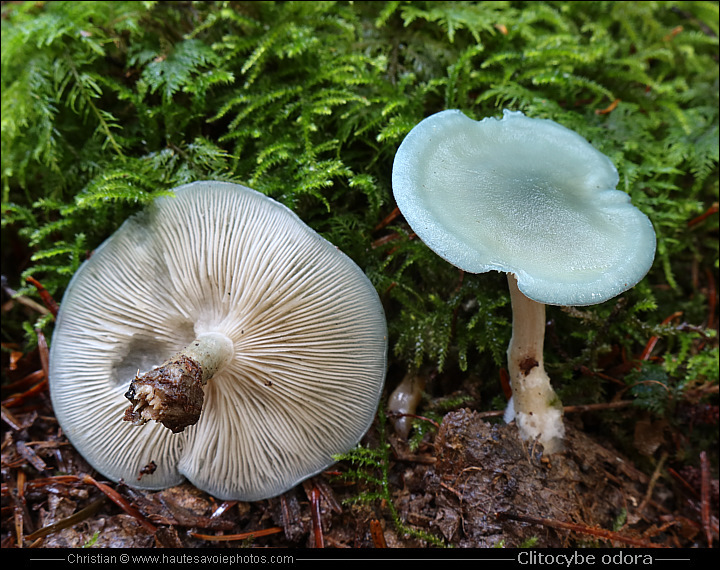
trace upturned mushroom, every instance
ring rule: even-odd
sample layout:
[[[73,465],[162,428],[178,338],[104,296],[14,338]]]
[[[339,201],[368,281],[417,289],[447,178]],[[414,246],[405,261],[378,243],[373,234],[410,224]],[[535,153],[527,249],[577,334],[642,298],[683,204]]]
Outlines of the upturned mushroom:
[[[162,489],[185,480],[221,499],[257,500],[278,495],[333,463],[333,457],[354,447],[370,427],[384,385],[387,338],[383,307],[370,281],[351,259],[307,226],[290,209],[247,187],[223,182],[197,182],[177,188],[172,195],[157,199],[148,209],[128,219],[78,270],[64,295],[52,341],[50,360],[50,387],[54,409],[65,434],[87,461],[104,476],[139,488]]]
[[[516,420],[521,437],[542,442],[546,454],[560,450],[564,433],[561,404],[552,387],[543,362],[545,305],[589,305],[603,302],[631,288],[649,271],[654,259],[656,239],[651,221],[630,203],[629,195],[616,189],[620,177],[612,162],[580,135],[551,120],[529,118],[520,112],[505,111],[502,119],[488,118],[476,122],[457,110],[446,110],[428,117],[415,126],[400,145],[393,164],[392,183],[397,205],[414,232],[441,257],[467,272],[481,273],[493,270],[507,273],[513,310],[512,338],[507,351],[512,397],[505,414],[508,422]]]

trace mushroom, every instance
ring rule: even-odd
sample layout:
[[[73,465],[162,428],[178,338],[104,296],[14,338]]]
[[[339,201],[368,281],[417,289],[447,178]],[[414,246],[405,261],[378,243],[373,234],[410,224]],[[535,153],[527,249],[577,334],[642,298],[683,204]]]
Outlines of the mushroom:
[[[603,302],[633,287],[647,273],[654,259],[656,238],[650,220],[630,203],[629,195],[615,189],[620,177],[611,161],[576,133],[550,120],[529,118],[520,112],[504,111],[503,119],[487,118],[476,122],[457,110],[446,110],[428,117],[415,126],[400,145],[393,164],[392,183],[397,205],[414,232],[441,257],[467,272],[480,273],[492,270],[508,273],[513,315],[512,338],[507,352],[512,394],[505,420],[515,420],[523,439],[539,440],[547,454],[560,450],[564,433],[561,406],[542,364],[546,305],[589,305]]]
[[[197,182],[177,188],[173,194],[157,199],[148,209],[128,219],[76,272],[64,295],[52,341],[49,378],[53,405],[59,422],[70,441],[93,467],[110,479],[144,489],[163,489],[186,479],[219,499],[253,501],[278,495],[335,462],[334,456],[353,448],[370,427],[384,385],[387,337],[383,307],[370,281],[351,259],[307,226],[290,209],[247,187],[223,182]]]
[[[412,419],[420,402],[421,402],[426,382],[426,376],[416,370],[411,370],[405,376],[388,398],[387,409],[396,433],[403,439],[407,439],[412,427]]]

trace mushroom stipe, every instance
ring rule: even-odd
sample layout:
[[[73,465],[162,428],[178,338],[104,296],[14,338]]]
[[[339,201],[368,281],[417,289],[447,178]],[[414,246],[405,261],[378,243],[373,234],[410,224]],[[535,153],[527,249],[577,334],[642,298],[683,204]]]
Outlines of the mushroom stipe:
[[[123,419],[137,426],[143,425],[150,420],[159,422],[174,433],[182,432],[186,427],[196,424],[200,417],[204,396],[201,367],[195,360],[183,355],[179,355],[174,359],[168,361],[159,367],[141,375],[137,375],[125,396],[132,404],[124,413]]]
[[[220,499],[251,501],[278,495],[332,465],[335,456],[354,447],[372,424],[383,388],[386,368],[387,334],[383,307],[371,282],[351,259],[311,229],[285,206],[245,186],[220,182],[197,182],[177,188],[125,222],[78,270],[67,288],[59,312],[51,347],[49,379],[53,404],[59,422],[68,439],[93,467],[109,479],[146,489],[163,489],[186,480]]]
[[[137,426],[143,425],[147,422],[153,420],[162,424],[174,433],[178,433],[199,420],[204,400],[204,386],[233,356],[233,343],[224,334],[210,333],[203,335],[194,341],[182,352],[177,354],[159,366],[143,374],[137,374],[125,396],[131,402],[131,406],[125,411],[123,419]]]

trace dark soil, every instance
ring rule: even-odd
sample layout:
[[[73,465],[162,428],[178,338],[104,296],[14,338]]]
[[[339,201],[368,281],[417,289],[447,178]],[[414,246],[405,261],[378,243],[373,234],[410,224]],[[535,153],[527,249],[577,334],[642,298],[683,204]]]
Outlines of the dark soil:
[[[477,413],[463,408],[447,414],[435,436],[427,436],[419,448],[412,453],[406,441],[393,433],[387,434],[392,453],[388,473],[393,505],[406,528],[398,529],[387,501],[354,502],[362,491],[373,491],[366,481],[337,478],[337,474],[353,468],[344,462],[277,498],[253,503],[219,501],[187,484],[158,492],[136,491],[125,485],[103,482],[65,440],[52,413],[47,389],[42,389],[19,400],[4,396],[2,459],[2,547],[164,547],[187,548],[247,546],[301,548],[323,546],[327,548],[426,547],[450,546],[463,547],[522,546],[551,547],[604,546],[628,548],[654,546],[677,547],[707,546],[708,541],[717,542],[717,481],[710,485],[709,514],[703,515],[702,481],[686,474],[675,481],[644,474],[618,452],[569,425],[566,450],[547,458],[529,443],[518,441],[514,425],[489,424]],[[367,445],[378,445],[378,433],[373,428],[367,437]]]
[[[41,333],[39,348],[27,354],[4,342],[2,354],[2,547],[111,547],[234,548],[240,546],[292,548],[336,548],[551,547],[706,547],[718,544],[718,480],[710,478],[710,461],[702,451],[699,468],[686,467],[674,471],[656,451],[663,439],[660,427],[637,421],[633,438],[638,458],[655,456],[656,460],[637,465],[587,425],[580,430],[579,414],[566,412],[566,449],[547,458],[532,442],[518,441],[516,426],[468,409],[454,409],[412,446],[383,422],[377,421],[362,443],[369,450],[389,449],[383,464],[343,461],[277,498],[252,503],[219,501],[187,484],[157,492],[137,491],[122,483],[105,482],[70,445],[54,417],[47,386],[47,350]],[[717,426],[717,407],[694,421]],[[473,381],[461,390],[477,400]],[[421,425],[431,426],[433,422],[421,417]]]

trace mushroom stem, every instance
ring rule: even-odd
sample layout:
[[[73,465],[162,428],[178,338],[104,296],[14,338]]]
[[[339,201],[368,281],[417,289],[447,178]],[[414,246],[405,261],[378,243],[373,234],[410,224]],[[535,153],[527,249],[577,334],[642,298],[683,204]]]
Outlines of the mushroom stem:
[[[411,415],[415,413],[416,409],[422,398],[422,393],[425,387],[426,379],[416,371],[410,371],[403,379],[396,389],[393,391],[388,400],[388,411],[397,417],[392,420],[396,433],[407,440],[411,427],[411,418],[407,417],[407,413]]]
[[[519,290],[516,277],[508,272],[508,280],[513,314],[512,325],[512,336],[507,353],[512,395],[504,418],[508,422],[515,418],[522,439],[538,440],[543,446],[545,453],[551,454],[561,449],[564,435],[564,426],[562,420],[562,405],[551,386],[549,376],[544,372],[543,351],[545,328],[545,305],[528,298]]]
[[[123,419],[137,426],[143,425],[151,420],[157,421],[175,433],[181,432],[187,427],[198,422],[201,413],[204,399],[204,385],[231,359],[233,352],[233,344],[225,335],[218,333],[206,333],[199,336],[184,349],[164,362],[160,366],[142,374],[138,374],[132,382],[125,396],[132,404],[125,412]]]

